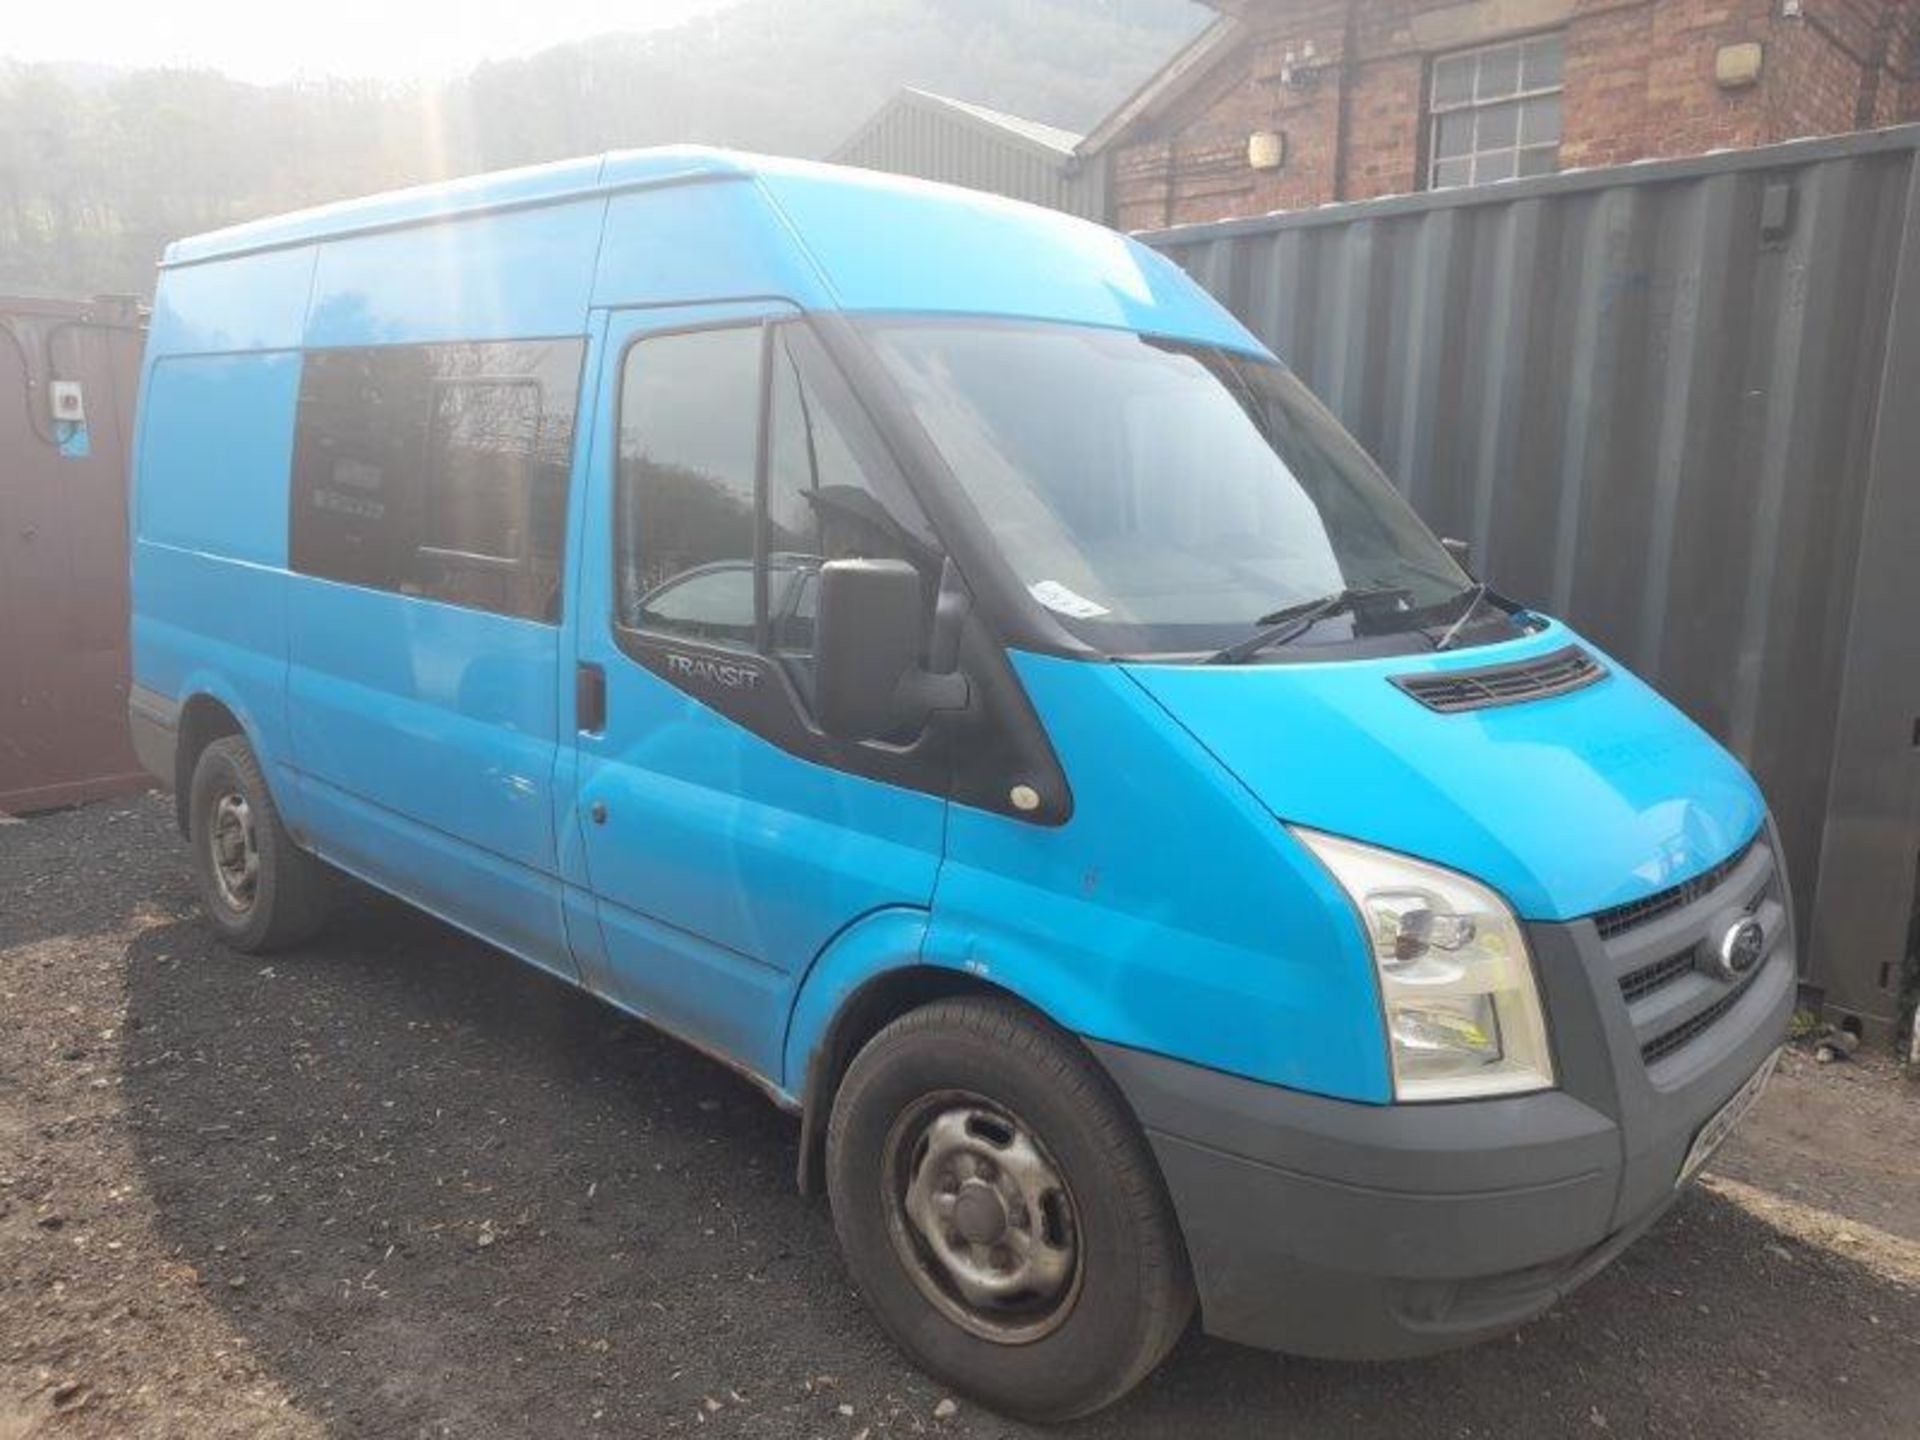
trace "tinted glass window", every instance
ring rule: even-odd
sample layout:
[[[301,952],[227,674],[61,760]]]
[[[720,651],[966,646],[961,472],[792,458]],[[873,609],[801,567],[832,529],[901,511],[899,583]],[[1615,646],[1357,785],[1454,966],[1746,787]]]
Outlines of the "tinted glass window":
[[[818,567],[827,560],[858,557],[915,558],[895,519],[905,507],[883,503],[868,474],[885,470],[884,461],[869,449],[864,460],[856,453],[854,437],[866,448],[871,438],[850,406],[850,398],[829,383],[836,379],[810,333],[791,325],[777,332],[773,343],[767,474],[770,633],[773,649],[791,658],[811,657]]]
[[[754,574],[751,560],[721,562],[681,573],[643,598],[637,623],[647,629],[674,631],[717,643],[751,647],[755,637]]]
[[[533,453],[540,417],[539,387],[522,382],[451,382],[437,386],[432,421],[423,544],[443,551],[477,557],[514,559],[526,554]]]
[[[859,556],[906,558],[933,564],[925,528],[864,415],[812,332],[799,322],[657,336],[631,348],[623,370],[616,518],[619,621],[628,627],[740,648],[755,648],[763,634],[805,692],[813,649],[819,568],[827,560]],[[766,460],[760,456],[762,404],[766,409]]]
[[[629,349],[622,377],[616,517],[619,619],[625,625],[672,632],[721,643],[750,644],[753,638],[752,569],[755,553],[755,510],[762,334],[758,326],[654,337]]]
[[[1023,323],[874,321],[866,326],[912,408],[1032,598],[1088,642],[1116,654],[1210,650],[1247,637],[1269,614],[1350,588],[1382,591],[1380,604],[1316,627],[1313,641],[1416,628],[1447,618],[1471,583],[1358,446],[1290,373],[1250,358],[1104,329]]]
[[[299,572],[533,619],[558,620],[563,566],[565,508],[583,343],[560,340],[314,351],[305,358],[297,424],[290,520],[290,563]]]

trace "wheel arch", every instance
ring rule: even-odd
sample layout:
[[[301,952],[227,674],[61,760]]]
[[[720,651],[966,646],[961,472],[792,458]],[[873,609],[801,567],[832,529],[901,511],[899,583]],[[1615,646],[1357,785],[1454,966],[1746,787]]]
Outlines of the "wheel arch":
[[[925,911],[901,907],[873,912],[842,933],[807,972],[792,1007],[784,1053],[786,1088],[800,1097],[801,1132],[796,1177],[802,1193],[813,1193],[819,1182],[828,1113],[850,1060],[872,1037],[898,1017],[933,1001],[960,995],[1002,996],[1033,1009],[1031,1000],[964,968],[925,960],[920,953],[929,918]]]
[[[246,705],[227,687],[211,676],[194,676],[183,688],[176,729],[173,786],[176,822],[183,836],[188,831],[191,783],[196,765],[207,746],[229,735],[241,735],[260,761],[264,775],[268,770],[268,756],[263,752],[258,727]]]
[[[802,1194],[811,1194],[818,1188],[824,1156],[826,1122],[840,1085],[854,1056],[879,1032],[900,1017],[935,1001],[961,996],[1003,997],[1031,1010],[1031,1004],[1014,992],[962,970],[931,964],[917,963],[878,973],[847,997],[809,1054],[801,1096],[801,1136],[796,1179]]]
[[[176,824],[183,835],[188,834],[190,825],[190,794],[194,772],[205,749],[217,740],[232,735],[245,735],[246,731],[239,718],[225,702],[204,691],[190,696],[180,711],[175,751],[174,801]]]

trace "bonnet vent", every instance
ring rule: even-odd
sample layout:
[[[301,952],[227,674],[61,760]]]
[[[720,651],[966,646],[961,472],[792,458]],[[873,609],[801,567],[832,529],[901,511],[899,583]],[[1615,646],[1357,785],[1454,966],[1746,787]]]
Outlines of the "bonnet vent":
[[[1569,645],[1545,655],[1518,662],[1478,668],[1392,677],[1393,684],[1435,712],[1452,713],[1515,704],[1559,695],[1594,684],[1608,675],[1605,666],[1578,645]]]

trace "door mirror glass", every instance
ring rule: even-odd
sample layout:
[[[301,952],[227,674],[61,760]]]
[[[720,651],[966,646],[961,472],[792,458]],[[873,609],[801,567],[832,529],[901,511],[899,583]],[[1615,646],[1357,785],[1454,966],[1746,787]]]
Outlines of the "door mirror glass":
[[[821,729],[838,739],[908,738],[920,731],[935,710],[958,709],[967,703],[967,683],[959,673],[930,674],[921,666],[926,636],[922,575],[910,562],[897,560],[850,559],[827,562],[818,573],[815,631],[816,709]]]

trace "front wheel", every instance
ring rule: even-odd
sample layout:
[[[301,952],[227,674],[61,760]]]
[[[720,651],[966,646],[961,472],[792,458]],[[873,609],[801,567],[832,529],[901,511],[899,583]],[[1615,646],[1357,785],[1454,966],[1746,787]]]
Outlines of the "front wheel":
[[[965,998],[932,1003],[893,1022],[856,1055],[835,1100],[827,1135],[827,1178],[836,1227],[850,1271],[886,1329],[928,1371],[996,1410],[1024,1419],[1053,1422],[1087,1414],[1123,1396],[1158,1364],[1185,1326],[1195,1302],[1186,1257],[1163,1184],[1138,1128],[1104,1073],[1073,1039],[1010,1000]]]
[[[288,946],[310,935],[323,922],[332,893],[332,876],[322,862],[297,847],[281,821],[256,758],[244,737],[233,735],[209,743],[194,767],[189,798],[189,839],[205,912],[224,942],[239,951],[257,953]]]

